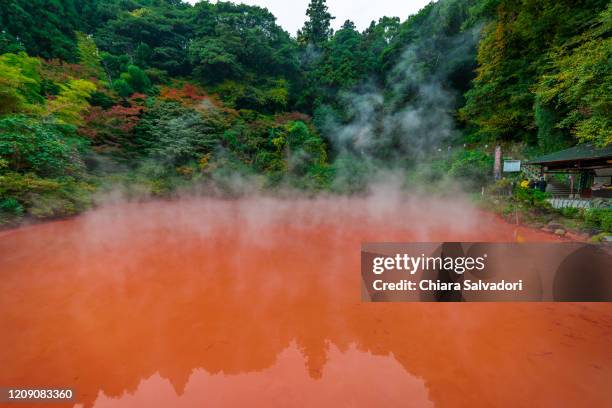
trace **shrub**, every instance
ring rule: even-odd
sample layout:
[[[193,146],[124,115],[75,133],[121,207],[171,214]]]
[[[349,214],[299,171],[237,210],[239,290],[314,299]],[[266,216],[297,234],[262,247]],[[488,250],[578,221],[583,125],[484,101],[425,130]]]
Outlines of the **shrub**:
[[[78,175],[84,170],[84,166],[79,155],[79,149],[84,142],[74,137],[74,129],[71,127],[38,122],[21,115],[7,116],[0,119],[0,160],[8,164],[8,169],[22,173],[32,172],[43,177],[56,177],[66,175]]]
[[[9,197],[10,198],[0,199],[0,226],[13,223],[21,219],[24,212],[24,208],[21,205],[15,198]]]
[[[145,93],[151,88],[151,83],[146,73],[141,69],[137,66],[133,65],[128,65],[127,72],[121,73],[120,79],[124,80],[133,90],[137,92]]]
[[[121,78],[116,80],[113,83],[113,87],[119,96],[126,98],[133,94],[134,90],[125,79]]]
[[[580,211],[579,209],[575,208],[567,207],[569,208],[563,208],[561,211],[561,213],[564,217],[569,218],[575,218],[579,215]]]
[[[550,209],[551,207],[547,200],[550,196],[549,194],[541,191],[537,189],[527,188],[529,187],[518,186],[514,192],[514,198],[518,201],[524,204],[534,207],[542,209]]]
[[[607,232],[612,232],[612,209],[588,209],[584,211],[583,216],[586,224],[590,227],[600,229]]]

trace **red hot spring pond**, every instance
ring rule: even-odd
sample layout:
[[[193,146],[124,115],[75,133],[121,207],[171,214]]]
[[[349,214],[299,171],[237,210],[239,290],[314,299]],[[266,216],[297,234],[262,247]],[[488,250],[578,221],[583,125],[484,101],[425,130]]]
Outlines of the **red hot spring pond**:
[[[76,394],[75,407],[339,407],[545,407],[612,407],[612,304],[373,304],[360,302],[360,243],[366,241],[515,241],[517,235],[527,241],[550,241],[553,236],[515,227],[457,200],[423,200],[398,195],[358,198],[280,199],[257,197],[234,200],[195,198],[174,201],[110,205],[73,219],[0,232],[0,387],[72,387]]]

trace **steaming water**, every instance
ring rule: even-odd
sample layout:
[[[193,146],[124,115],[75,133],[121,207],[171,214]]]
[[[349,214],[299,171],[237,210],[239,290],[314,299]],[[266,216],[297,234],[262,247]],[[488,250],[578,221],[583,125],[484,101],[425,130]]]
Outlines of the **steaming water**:
[[[233,201],[202,199],[109,206],[77,218],[0,233],[0,386],[72,387],[76,390],[78,407],[312,406],[507,407],[538,406],[610,406],[612,402],[612,307],[608,304],[370,304],[360,303],[359,249],[361,241],[514,241],[517,234],[530,241],[546,240],[549,236],[513,227],[456,201],[421,201],[391,193],[360,199],[280,200],[260,197]]]

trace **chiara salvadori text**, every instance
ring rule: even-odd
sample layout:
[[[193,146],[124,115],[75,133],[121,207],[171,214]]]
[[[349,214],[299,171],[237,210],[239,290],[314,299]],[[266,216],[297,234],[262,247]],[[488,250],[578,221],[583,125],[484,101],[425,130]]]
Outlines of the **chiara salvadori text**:
[[[374,291],[433,291],[437,292],[442,291],[523,291],[523,280],[512,282],[503,280],[496,282],[488,282],[480,280],[465,280],[461,282],[446,282],[438,280],[433,280],[423,279],[418,282],[407,280],[402,280],[395,282],[386,282],[382,280],[375,280],[372,284]]]

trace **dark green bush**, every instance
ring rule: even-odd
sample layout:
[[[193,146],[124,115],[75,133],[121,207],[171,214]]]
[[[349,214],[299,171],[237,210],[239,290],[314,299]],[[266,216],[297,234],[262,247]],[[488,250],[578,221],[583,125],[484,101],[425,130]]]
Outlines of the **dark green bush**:
[[[23,216],[24,210],[20,203],[16,199],[9,197],[10,198],[0,199],[0,226],[13,223],[20,220]]]

